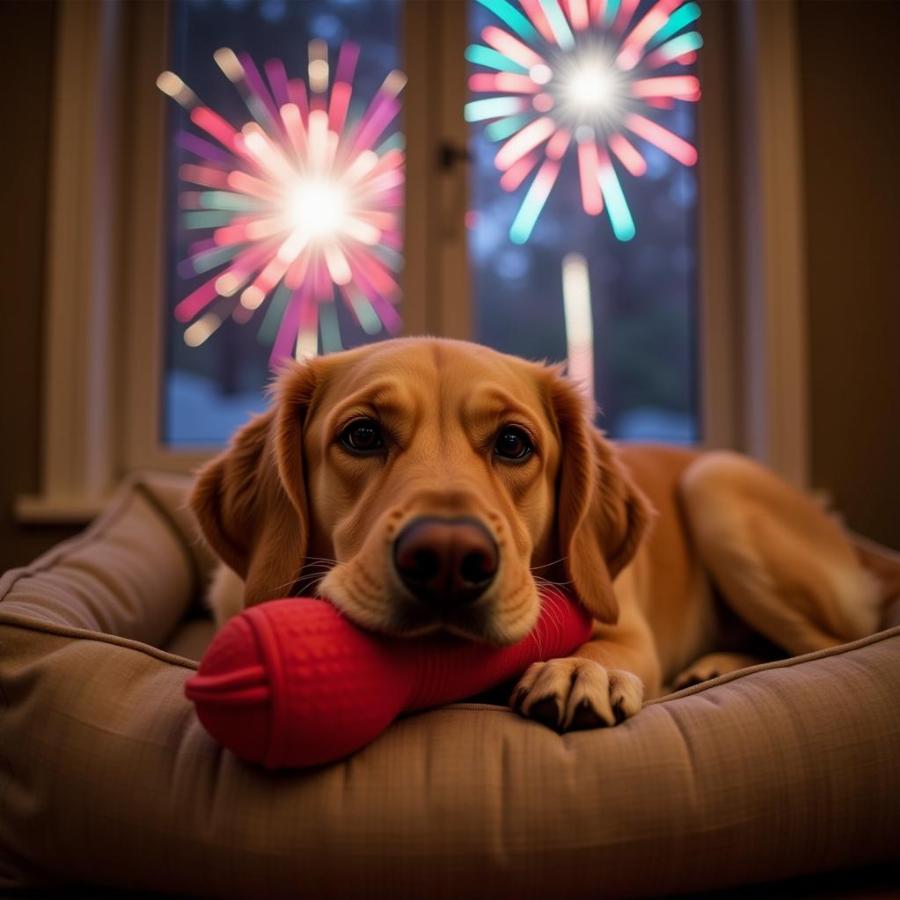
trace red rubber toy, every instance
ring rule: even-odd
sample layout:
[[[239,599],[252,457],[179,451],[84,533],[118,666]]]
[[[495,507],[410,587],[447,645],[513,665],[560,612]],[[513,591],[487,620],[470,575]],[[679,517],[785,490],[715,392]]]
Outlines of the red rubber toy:
[[[590,638],[592,618],[574,599],[552,590],[543,593],[542,613],[534,630],[519,643],[501,648],[449,636],[410,639],[388,638],[359,629],[326,600],[301,598],[278,600],[251,607],[228,622],[209,647],[195,676],[186,683],[185,693],[194,703],[200,720],[210,735],[241,758],[273,769],[311,766],[339,760],[371,742],[402,712],[441,705],[474,695],[523,672],[531,662],[566,655]]]

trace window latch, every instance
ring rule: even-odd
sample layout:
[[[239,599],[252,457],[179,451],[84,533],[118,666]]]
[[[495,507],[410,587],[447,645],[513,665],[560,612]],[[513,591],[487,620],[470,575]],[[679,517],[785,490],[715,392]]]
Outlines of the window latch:
[[[457,163],[468,163],[471,158],[469,151],[465,146],[460,146],[450,141],[444,140],[439,144],[438,151],[438,166],[441,170],[448,171],[454,169]]]

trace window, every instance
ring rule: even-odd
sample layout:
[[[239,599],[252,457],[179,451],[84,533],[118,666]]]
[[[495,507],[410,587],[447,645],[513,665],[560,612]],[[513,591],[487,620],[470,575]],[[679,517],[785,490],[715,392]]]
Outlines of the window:
[[[689,1],[673,16],[659,14],[652,1],[556,5],[469,2],[470,33],[471,207],[466,217],[473,296],[472,339],[530,358],[566,359],[604,410],[603,424],[615,436],[694,442],[700,434],[695,385],[696,203],[694,134],[698,5]],[[401,62],[398,37],[402,4],[396,0],[315,0],[306,4],[174,1],[170,22],[171,68],[159,85],[180,103],[169,114],[166,180],[166,350],[162,410],[163,443],[173,448],[219,444],[264,401],[260,390],[278,359],[355,345],[398,332],[399,231],[396,222],[383,234],[372,223],[399,213],[397,185],[390,181],[366,219],[338,222],[345,201],[333,171],[311,178],[303,172],[310,104],[320,103],[331,131],[342,136],[378,104]],[[402,159],[402,135],[395,129],[370,141],[381,157]],[[358,161],[351,137],[337,149],[344,171]],[[353,97],[348,121],[332,107],[352,83]],[[376,232],[369,245],[341,231],[345,224]],[[519,152],[516,147],[543,123],[551,129]],[[351,280],[345,249],[349,241],[359,253]],[[508,156],[501,175],[494,162]],[[370,266],[382,284],[371,284]]]
[[[667,15],[652,1],[598,3],[574,0],[562,7],[527,2],[514,6],[488,1],[471,3],[470,92],[472,209],[469,214],[469,245],[474,287],[475,339],[508,352],[532,358],[569,359],[569,370],[599,402],[602,426],[615,437],[693,443],[700,438],[696,385],[697,213],[696,149],[697,50],[703,41],[695,30],[701,9],[691,1]]]
[[[561,288],[565,261],[569,287],[590,297],[595,392],[607,415],[600,423],[619,435],[645,434],[648,420],[660,437],[698,436],[705,444],[743,448],[802,485],[805,473],[804,284],[798,262],[802,241],[795,31],[789,4],[703,4],[702,29],[706,42],[697,66],[704,79],[703,102],[658,111],[668,129],[700,147],[701,165],[688,170],[643,147],[647,176],[620,179],[637,229],[634,241],[617,241],[604,218],[585,216],[576,173],[562,171],[526,241],[488,258],[516,217],[524,193],[502,192],[487,147],[489,121],[465,124],[466,76],[482,71],[463,57],[475,26],[512,2],[490,0],[377,3],[372,0],[260,0],[173,0],[140,4],[62,4],[60,11],[48,245],[42,473],[41,493],[17,500],[18,517],[33,521],[85,520],[102,505],[108,489],[136,467],[187,473],[209,457],[231,425],[227,408],[204,434],[168,431],[164,389],[168,372],[214,373],[215,358],[239,357],[228,397],[259,390],[268,377],[267,356],[249,344],[253,329],[231,328],[246,345],[213,350],[224,323],[184,366],[184,325],[172,320],[174,308],[200,280],[170,285],[183,237],[167,228],[182,188],[167,175],[180,164],[168,157],[166,122],[183,114],[154,84],[161,71],[178,68],[171,36],[178,14],[210,15],[224,31],[231,16],[255,18],[260,29],[240,28],[243,37],[275,35],[288,72],[289,50],[307,68],[311,29],[350,20],[379,37],[409,77],[395,131],[405,133],[408,191],[403,199],[401,302],[395,306],[405,330],[483,339],[506,349],[561,357],[572,349]],[[540,349],[513,342],[531,340],[513,294],[489,286],[499,264],[510,280],[543,280],[549,301],[532,310],[541,331]],[[211,38],[204,52],[182,49],[184,65],[202,67],[193,86],[206,103],[219,108],[204,78],[238,104],[241,98],[209,56],[218,41]],[[299,16],[299,11],[322,10],[318,23],[297,23],[300,40],[266,16]],[[644,11],[644,0],[587,0],[587,9]],[[669,357],[657,372],[628,370],[653,355]],[[242,49],[263,67],[273,51],[245,44]],[[668,306],[643,287],[655,270],[654,292],[667,291]],[[566,15],[580,15],[582,0],[561,0]],[[331,39],[328,68],[333,71],[340,41]],[[379,9],[377,24],[361,25],[367,9]],[[378,336],[346,333],[347,342]],[[645,245],[659,218],[663,230]],[[671,252],[654,250],[674,237]],[[177,337],[179,359],[166,346]],[[563,255],[562,232],[573,240]],[[574,213],[563,213],[566,191]],[[179,72],[189,84],[194,69]]]
[[[405,80],[399,69],[400,0],[308,0],[304,3],[177,0],[170,5],[170,70],[158,79],[161,88],[179,102],[171,107],[167,131],[165,250],[166,333],[161,426],[163,443],[172,448],[218,445],[265,403],[262,389],[279,360],[361,344],[400,331],[398,271],[402,263],[403,135],[399,128],[399,94]]]

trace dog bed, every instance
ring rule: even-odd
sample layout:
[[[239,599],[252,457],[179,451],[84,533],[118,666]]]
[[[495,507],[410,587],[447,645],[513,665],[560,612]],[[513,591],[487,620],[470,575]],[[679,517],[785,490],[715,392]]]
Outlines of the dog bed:
[[[302,772],[272,772],[240,762],[207,737],[182,691],[212,631],[198,603],[213,562],[199,542],[184,501],[188,480],[154,475],[131,480],[88,531],[0,581],[0,889],[75,883],[223,898],[457,898],[633,896],[717,888],[900,857],[900,625],[835,649],[743,670],[652,702],[635,718],[613,729],[559,735],[496,705],[462,703],[400,719],[369,747],[341,763]]]

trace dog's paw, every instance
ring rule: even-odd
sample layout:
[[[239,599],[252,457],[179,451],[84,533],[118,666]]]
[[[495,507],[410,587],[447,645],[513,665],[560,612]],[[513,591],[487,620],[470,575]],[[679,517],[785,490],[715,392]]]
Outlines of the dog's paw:
[[[518,683],[510,699],[511,707],[523,716],[540,722],[561,732],[614,725],[637,713],[642,705],[644,687],[642,681],[634,674],[621,670],[608,670],[598,663],[588,659],[569,657],[534,663],[528,668]]]
[[[743,654],[733,653],[712,653],[702,657],[676,676],[672,683],[672,692],[700,684],[736,670],[758,664],[760,660],[754,657]]]

